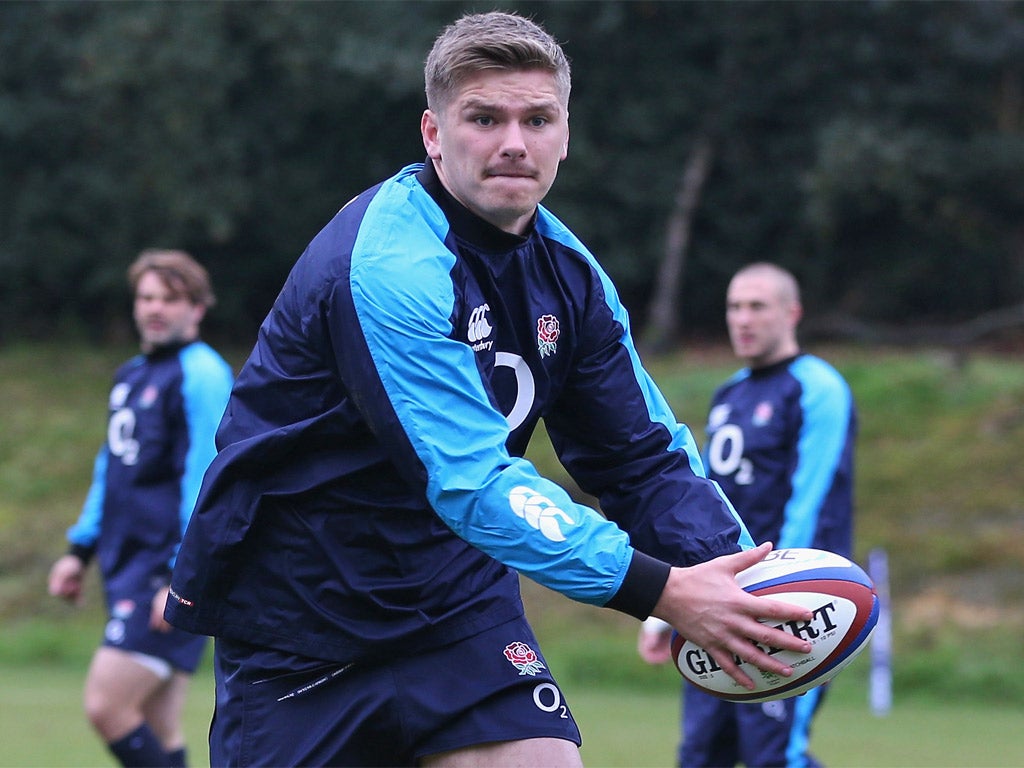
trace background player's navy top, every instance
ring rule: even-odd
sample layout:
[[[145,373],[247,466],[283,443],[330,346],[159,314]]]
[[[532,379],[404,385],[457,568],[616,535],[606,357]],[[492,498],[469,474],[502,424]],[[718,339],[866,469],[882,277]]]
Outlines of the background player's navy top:
[[[730,505],[706,478],[694,442],[639,364],[629,333],[627,317],[607,277],[581,243],[543,208],[526,237],[508,234],[477,218],[448,195],[430,166],[414,165],[351,201],[315,238],[292,270],[235,385],[218,437],[219,454],[210,468],[175,568],[166,617],[181,628],[265,645],[316,658],[344,661],[368,655],[408,652],[460,639],[523,613],[515,569],[575,599],[646,616],[661,593],[669,566],[697,563],[751,543]],[[542,416],[562,461],[575,478],[630,535],[572,499],[520,457]]]
[[[756,543],[773,541],[776,548],[815,547],[852,557],[853,454],[856,429],[856,410],[848,384],[832,366],[813,355],[803,354],[757,370],[742,369],[721,386],[712,398],[704,454],[709,476],[717,480],[742,517]]]
[[[207,344],[198,341],[166,348],[132,358],[117,370],[110,395],[107,440],[96,457],[92,484],[78,521],[67,532],[74,550],[86,560],[96,552],[108,598],[152,587],[157,579],[166,584],[181,537],[193,509],[203,474],[216,452],[214,436],[230,392],[233,374],[227,363]]]

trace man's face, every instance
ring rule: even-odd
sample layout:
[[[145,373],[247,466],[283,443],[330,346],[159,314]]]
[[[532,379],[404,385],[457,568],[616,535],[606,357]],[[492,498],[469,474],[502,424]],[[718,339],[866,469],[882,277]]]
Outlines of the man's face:
[[[756,272],[735,276],[728,287],[727,298],[726,321],[734,353],[752,367],[762,367],[784,359],[797,353],[796,328],[801,312],[800,303],[785,297],[777,279],[770,274]]]
[[[142,349],[147,352],[158,347],[191,341],[198,337],[199,325],[205,311],[204,306],[193,304],[185,293],[173,291],[155,271],[144,272],[138,282],[135,293],[133,316],[141,338]]]
[[[559,163],[567,156],[568,136],[568,114],[566,106],[559,97],[554,75],[542,70],[514,71],[494,70],[480,72],[468,78],[442,112],[425,111],[421,123],[424,144],[446,189],[469,210],[504,231],[522,234],[530,222],[538,204],[545,196],[555,179]]]

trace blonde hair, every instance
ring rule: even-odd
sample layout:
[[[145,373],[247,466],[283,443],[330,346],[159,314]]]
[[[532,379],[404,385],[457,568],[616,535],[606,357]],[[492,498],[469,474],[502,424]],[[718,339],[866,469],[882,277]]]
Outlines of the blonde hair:
[[[185,295],[191,303],[208,308],[213,306],[216,300],[207,270],[182,250],[148,249],[142,252],[129,268],[127,274],[129,286],[134,294],[142,276],[148,272],[155,272],[171,293],[176,296]]]
[[[799,304],[801,300],[799,283],[793,274],[786,269],[772,262],[754,262],[743,267],[734,274],[734,278],[748,274],[759,274],[772,276],[776,284],[779,298],[786,303],[794,303]]]
[[[560,98],[567,105],[571,87],[570,64],[558,42],[535,22],[517,15],[503,12],[490,12],[481,14],[468,14],[446,27],[437,38],[425,62],[425,88],[428,108],[436,112],[444,110],[466,77],[484,70],[543,70],[554,74]]]

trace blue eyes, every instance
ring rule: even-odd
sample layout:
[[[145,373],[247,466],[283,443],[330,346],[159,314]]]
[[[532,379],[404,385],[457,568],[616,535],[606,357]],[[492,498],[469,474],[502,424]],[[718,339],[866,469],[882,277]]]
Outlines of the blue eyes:
[[[498,123],[492,116],[480,115],[472,119],[474,123],[481,127],[490,127]],[[544,117],[532,117],[526,123],[531,127],[536,128],[541,128],[550,123],[549,119]]]

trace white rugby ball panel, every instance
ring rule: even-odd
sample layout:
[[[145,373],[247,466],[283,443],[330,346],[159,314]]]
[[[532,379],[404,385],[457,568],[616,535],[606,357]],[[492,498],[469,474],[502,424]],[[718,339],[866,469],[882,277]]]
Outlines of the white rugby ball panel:
[[[813,549],[775,550],[763,561],[737,575],[737,581],[747,592],[774,600],[803,606],[813,613],[810,622],[785,622],[772,625],[809,641],[813,647],[809,654],[763,648],[793,668],[793,675],[787,678],[764,671],[748,663],[739,663],[755,684],[755,690],[746,690],[724,672],[704,649],[677,635],[673,636],[673,657],[680,674],[695,686],[716,697],[739,702],[758,702],[798,695],[831,679],[850,663],[867,644],[878,618],[878,599],[870,579],[855,563],[840,555]]]
[[[739,586],[747,591],[808,578],[808,572],[813,573],[813,578],[822,579],[836,579],[854,581],[869,588],[873,588],[871,581],[860,567],[845,557],[828,551],[806,548],[775,549],[763,560],[737,574],[736,579]]]

